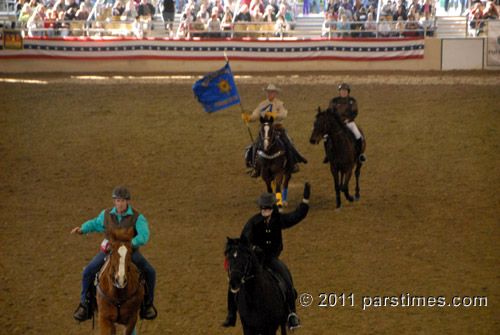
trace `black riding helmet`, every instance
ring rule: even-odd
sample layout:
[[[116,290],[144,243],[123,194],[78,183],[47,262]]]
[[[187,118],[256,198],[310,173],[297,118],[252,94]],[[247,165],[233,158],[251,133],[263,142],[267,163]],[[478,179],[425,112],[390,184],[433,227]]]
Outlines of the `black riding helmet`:
[[[113,191],[112,197],[113,199],[118,198],[128,200],[130,200],[131,196],[130,190],[125,186],[117,186]]]
[[[349,94],[351,90],[350,91],[350,86],[346,83],[341,83],[343,84],[339,85],[338,90],[341,91],[339,90],[344,89],[348,90]]]

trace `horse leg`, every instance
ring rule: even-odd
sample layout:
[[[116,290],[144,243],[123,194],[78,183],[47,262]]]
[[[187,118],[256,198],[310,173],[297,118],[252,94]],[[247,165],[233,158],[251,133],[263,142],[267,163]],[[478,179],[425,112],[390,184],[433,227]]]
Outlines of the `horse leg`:
[[[287,207],[288,189],[288,185],[291,178],[291,174],[290,173],[286,173],[284,176],[283,188],[282,193],[283,206],[286,207]]]
[[[282,198],[281,187],[283,180],[283,172],[279,172],[281,173],[278,173],[275,179],[275,183],[276,189],[275,191],[277,202],[278,207],[280,211],[281,212],[283,205]]]
[[[362,167],[362,163],[358,162],[357,163],[355,173],[356,180],[355,195],[355,200],[357,200],[361,197],[360,196],[359,180],[361,165]]]
[[[342,190],[344,193],[344,194],[348,201],[353,202],[354,200],[354,199],[349,193],[349,182],[352,175],[352,169],[351,169],[349,170],[348,170],[343,179],[344,179],[341,185],[342,185]]]
[[[125,330],[125,334],[128,335],[132,335],[136,325],[138,316],[137,313],[133,313],[126,326]]]
[[[336,202],[336,210],[340,210],[341,203],[340,194],[340,188],[339,173],[338,169],[331,164],[330,167],[332,175],[333,175],[335,188]]]
[[[116,325],[111,321],[107,318],[105,318],[101,313],[99,316],[99,322],[100,334],[103,335],[115,335],[116,333]]]

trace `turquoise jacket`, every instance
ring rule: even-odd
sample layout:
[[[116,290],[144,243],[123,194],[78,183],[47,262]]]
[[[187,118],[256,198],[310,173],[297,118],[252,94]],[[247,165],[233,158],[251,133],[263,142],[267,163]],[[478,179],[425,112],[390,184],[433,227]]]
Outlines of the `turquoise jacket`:
[[[132,240],[132,246],[135,248],[145,245],[149,238],[150,234],[148,224],[146,220],[142,214],[140,214],[137,219],[135,227],[137,234]],[[93,232],[104,232],[104,225],[103,227],[105,211],[104,209],[97,218],[85,222],[81,227],[82,233],[87,234]],[[124,216],[133,215],[132,209],[129,204],[126,213],[122,216],[117,213],[115,207],[109,212],[115,214],[120,222]]]

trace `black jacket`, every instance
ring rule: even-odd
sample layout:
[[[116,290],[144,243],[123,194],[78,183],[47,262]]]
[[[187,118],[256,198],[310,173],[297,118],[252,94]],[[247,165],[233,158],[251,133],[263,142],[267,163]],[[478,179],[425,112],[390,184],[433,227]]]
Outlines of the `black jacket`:
[[[261,248],[266,257],[278,257],[283,249],[282,234],[282,229],[285,229],[294,226],[305,218],[310,206],[302,201],[294,211],[289,213],[279,213],[277,205],[275,206],[269,222],[266,222],[264,217],[260,213],[253,216],[245,225],[241,234],[241,237],[245,236],[253,245]]]

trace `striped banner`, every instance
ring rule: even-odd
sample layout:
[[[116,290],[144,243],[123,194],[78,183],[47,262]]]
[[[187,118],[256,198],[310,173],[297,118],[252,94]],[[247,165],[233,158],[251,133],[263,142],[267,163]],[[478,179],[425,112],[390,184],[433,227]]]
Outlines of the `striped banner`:
[[[12,50],[0,49],[0,58],[42,58],[65,59],[100,60],[135,59],[196,60],[224,60],[224,51],[231,60],[256,61],[342,60],[351,61],[372,61],[407,59],[416,59],[424,57],[424,38],[372,39],[332,39],[288,40],[255,40],[235,39],[217,40],[213,39],[189,40],[118,38],[75,38],[55,39],[25,38],[23,50]]]

